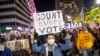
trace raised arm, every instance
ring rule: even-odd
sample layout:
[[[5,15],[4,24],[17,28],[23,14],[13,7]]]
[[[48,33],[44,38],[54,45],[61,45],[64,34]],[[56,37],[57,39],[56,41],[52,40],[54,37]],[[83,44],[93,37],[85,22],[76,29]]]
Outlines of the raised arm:
[[[43,48],[43,45],[39,46],[38,47],[37,42],[33,42],[32,45],[32,51],[37,52],[41,52]]]
[[[61,50],[68,50],[72,48],[72,44],[70,40],[70,38],[66,38],[68,39],[65,39],[65,44],[63,44],[59,43],[59,47],[60,45]]]

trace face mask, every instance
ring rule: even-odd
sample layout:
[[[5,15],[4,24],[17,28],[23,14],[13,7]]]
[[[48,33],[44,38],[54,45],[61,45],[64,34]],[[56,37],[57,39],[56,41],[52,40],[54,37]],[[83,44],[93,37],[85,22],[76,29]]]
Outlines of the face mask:
[[[85,31],[85,33],[88,33],[88,31]]]
[[[67,37],[71,37],[71,35],[69,34],[67,34]]]
[[[71,38],[70,34],[69,36],[66,37]]]
[[[66,39],[67,38],[71,38],[72,36],[71,35],[67,35]]]
[[[4,45],[0,44],[0,51],[4,51]]]
[[[53,45],[55,43],[55,39],[51,39],[47,41],[49,44]]]

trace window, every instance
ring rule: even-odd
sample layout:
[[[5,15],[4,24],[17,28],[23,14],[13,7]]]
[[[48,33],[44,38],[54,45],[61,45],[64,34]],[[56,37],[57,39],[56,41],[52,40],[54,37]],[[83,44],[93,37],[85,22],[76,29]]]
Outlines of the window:
[[[72,8],[72,4],[70,2],[69,7],[70,8]]]
[[[63,2],[63,0],[60,0],[60,2]]]
[[[6,18],[12,19],[10,18],[15,18],[15,15],[3,15],[5,16],[0,16],[0,19],[8,19]]]
[[[11,27],[13,25],[11,21],[10,24]]]
[[[64,4],[64,8],[68,8],[68,4]]]
[[[15,25],[15,22],[12,22],[12,25]]]
[[[33,20],[22,13],[22,12],[17,9],[14,10],[16,11],[25,17],[29,20],[31,21]]]
[[[16,5],[22,9],[24,12],[25,10],[25,14],[26,12],[28,16],[29,15],[30,17],[30,14],[23,8],[28,8],[26,7],[22,8],[24,7],[21,7],[21,4],[20,6],[17,2]],[[29,10],[28,9],[28,11],[29,11]]]
[[[74,8],[77,8],[77,5],[75,5]]]
[[[73,1],[70,3],[75,4],[75,2]]]
[[[1,23],[1,26],[3,26],[3,23]]]
[[[1,12],[13,11],[14,11],[14,7],[10,7],[12,8],[1,8],[0,11]]]
[[[16,22],[17,27],[18,26],[21,26],[21,24]]]
[[[62,6],[63,6],[63,2],[60,2],[59,5]]]
[[[16,16],[16,18],[27,23],[31,23],[18,16]]]
[[[16,0],[6,0],[8,1],[4,1],[0,2],[0,5],[9,4],[15,3],[13,2]]]
[[[0,23],[0,26],[14,26],[15,24],[15,22],[8,22],[4,23]]]
[[[7,25],[9,26],[10,25],[7,21]]]

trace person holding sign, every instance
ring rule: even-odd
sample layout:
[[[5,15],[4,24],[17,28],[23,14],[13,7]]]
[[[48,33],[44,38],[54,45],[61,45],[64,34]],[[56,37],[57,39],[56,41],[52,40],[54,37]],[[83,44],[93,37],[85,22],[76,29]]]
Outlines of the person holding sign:
[[[5,47],[4,43],[6,40],[2,37],[0,37],[0,56],[13,56],[11,50],[9,48]]]
[[[66,38],[65,40],[65,44],[58,43],[54,42],[57,41],[55,39],[55,35],[53,34],[48,34],[47,37],[46,41],[47,39],[47,43],[40,46],[37,45],[37,41],[35,40],[32,44],[32,51],[37,52],[42,52],[43,54],[43,56],[63,56],[62,51],[63,50],[67,50],[71,48],[72,48],[72,43],[71,43],[69,38]]]

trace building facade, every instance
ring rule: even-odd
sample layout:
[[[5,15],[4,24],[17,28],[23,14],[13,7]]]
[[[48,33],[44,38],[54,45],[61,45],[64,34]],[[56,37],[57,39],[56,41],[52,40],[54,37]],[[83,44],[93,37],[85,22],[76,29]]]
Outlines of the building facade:
[[[65,22],[72,21],[74,17],[79,15],[81,11],[82,7],[84,7],[84,1],[82,0],[55,0],[55,4],[56,10],[62,10],[64,19]]]
[[[31,13],[28,7],[28,3],[27,5],[28,0],[0,0],[0,30],[4,32],[4,30],[8,30],[5,28],[9,27],[13,29],[17,29],[18,27],[23,28],[21,29],[27,28],[31,26],[32,19],[29,17],[31,17]]]

